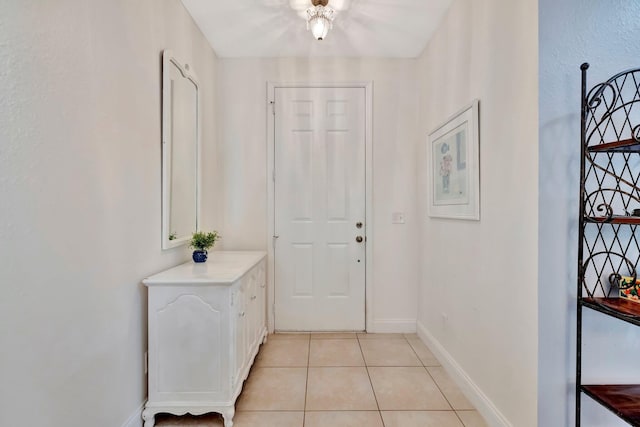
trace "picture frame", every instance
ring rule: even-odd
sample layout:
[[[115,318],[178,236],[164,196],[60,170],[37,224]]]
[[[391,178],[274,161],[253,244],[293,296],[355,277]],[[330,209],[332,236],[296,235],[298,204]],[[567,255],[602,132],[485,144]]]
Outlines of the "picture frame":
[[[479,112],[479,100],[475,100],[429,134],[427,147],[428,207],[428,213],[429,217],[469,220],[480,220]]]

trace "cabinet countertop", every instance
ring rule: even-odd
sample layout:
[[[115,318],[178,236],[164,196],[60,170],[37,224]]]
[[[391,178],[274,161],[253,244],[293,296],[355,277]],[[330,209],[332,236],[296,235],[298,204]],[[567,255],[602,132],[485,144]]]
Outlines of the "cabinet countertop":
[[[190,261],[156,274],[144,279],[143,282],[146,286],[179,285],[187,286],[192,285],[202,285],[213,284],[220,285],[231,284],[237,280],[266,256],[266,252],[262,251],[217,251],[215,252],[210,252],[208,260],[203,263],[196,263]]]

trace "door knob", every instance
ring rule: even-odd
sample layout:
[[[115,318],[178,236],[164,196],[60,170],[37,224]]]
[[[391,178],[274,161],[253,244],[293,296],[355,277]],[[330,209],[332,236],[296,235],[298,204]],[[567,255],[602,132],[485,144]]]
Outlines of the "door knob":
[[[361,222],[357,222],[356,224],[356,228],[361,229],[363,225],[363,223]]]
[[[361,236],[357,236],[355,240],[357,241],[355,242],[361,243],[363,241],[363,237]]]

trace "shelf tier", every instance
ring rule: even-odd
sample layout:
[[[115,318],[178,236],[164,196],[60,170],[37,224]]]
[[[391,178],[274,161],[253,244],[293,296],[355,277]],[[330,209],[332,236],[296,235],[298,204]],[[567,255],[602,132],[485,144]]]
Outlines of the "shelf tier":
[[[628,423],[634,426],[640,426],[640,385],[581,385],[580,390],[614,413],[619,417]]]
[[[611,218],[602,216],[598,216],[594,217],[590,216],[585,217],[585,221],[589,223],[604,223],[619,224],[640,225],[640,217],[636,216],[627,216],[615,215]]]
[[[593,145],[587,147],[587,151],[592,152],[640,152],[640,142],[633,138],[612,142]]]
[[[584,298],[580,301],[581,305],[608,315],[628,322],[640,326],[640,303],[633,302],[623,298],[611,298],[597,297],[595,298]]]

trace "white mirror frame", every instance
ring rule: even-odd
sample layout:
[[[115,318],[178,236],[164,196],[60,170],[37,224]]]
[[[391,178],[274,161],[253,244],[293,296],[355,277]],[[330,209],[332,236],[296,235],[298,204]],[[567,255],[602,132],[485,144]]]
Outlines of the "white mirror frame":
[[[196,165],[195,194],[196,198],[195,219],[196,232],[200,228],[201,189],[201,97],[199,91],[199,85],[196,75],[190,66],[177,60],[171,50],[163,50],[162,89],[162,230],[161,237],[163,250],[169,249],[184,245],[190,241],[192,235],[182,236],[170,241],[170,223],[171,202],[170,185],[172,174],[171,166],[172,140],[172,112],[171,85],[169,69],[172,64],[179,69],[183,76],[191,81],[196,89],[197,114],[196,121]]]

